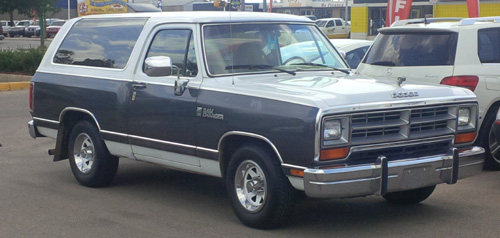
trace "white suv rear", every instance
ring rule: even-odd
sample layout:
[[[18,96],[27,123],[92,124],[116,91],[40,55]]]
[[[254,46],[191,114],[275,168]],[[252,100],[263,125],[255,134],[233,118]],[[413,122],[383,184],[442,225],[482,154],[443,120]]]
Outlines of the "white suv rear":
[[[479,119],[482,124],[476,144],[482,145],[487,151],[486,168],[500,170],[500,144],[495,138],[495,132],[493,126],[500,103],[500,17],[483,17],[485,18],[451,19],[414,19],[399,21],[395,23],[390,27],[379,29],[379,33],[370,49],[356,71],[357,74],[375,77],[383,77],[392,78],[405,77],[408,81],[435,84],[442,84],[465,87],[475,92],[478,98],[480,109]]]

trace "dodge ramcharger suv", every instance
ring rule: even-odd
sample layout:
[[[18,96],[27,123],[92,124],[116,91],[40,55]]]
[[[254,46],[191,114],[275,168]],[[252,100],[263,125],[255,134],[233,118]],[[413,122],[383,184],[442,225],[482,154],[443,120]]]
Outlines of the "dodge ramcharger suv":
[[[411,85],[401,80],[381,80],[356,76],[318,27],[307,18],[281,14],[241,12],[170,12],[88,16],[68,21],[54,38],[31,82],[29,132],[32,137],[50,137],[55,139],[55,148],[48,148],[55,161],[68,159],[73,175],[81,185],[95,187],[110,185],[115,176],[120,158],[149,162],[180,170],[218,177],[225,182],[227,193],[237,217],[246,225],[257,228],[271,228],[282,224],[292,213],[294,204],[301,193],[318,198],[341,198],[378,195],[393,203],[418,203],[429,197],[438,184],[455,184],[457,180],[475,175],[482,170],[484,149],[473,145],[477,132],[478,108],[476,97],[470,90],[455,87]]]

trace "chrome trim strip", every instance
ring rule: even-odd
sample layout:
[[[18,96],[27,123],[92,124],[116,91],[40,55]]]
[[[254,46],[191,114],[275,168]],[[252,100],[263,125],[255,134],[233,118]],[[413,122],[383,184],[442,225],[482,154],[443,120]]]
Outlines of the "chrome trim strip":
[[[176,146],[183,147],[191,149],[195,149],[197,147],[195,146],[189,145],[173,142],[166,141],[155,139],[145,137],[130,135],[128,135],[128,137],[136,139],[149,141],[158,143],[171,145]]]
[[[99,131],[101,131],[101,128],[98,121],[94,115],[94,114],[89,111],[85,109],[73,107],[65,107],[61,112],[59,117],[59,121],[62,121],[62,119],[65,113],[69,111],[76,111],[85,113],[92,117],[97,126]]]
[[[201,147],[196,147],[197,150],[199,150],[211,153],[219,153],[219,150],[210,149]]]
[[[102,133],[114,135],[126,137],[130,136],[128,134],[115,132],[106,130],[100,130],[100,133]]]
[[[42,121],[55,124],[59,124],[60,122],[58,121],[47,119],[42,118],[38,117],[33,117],[34,120]]]
[[[218,146],[217,147],[219,152],[221,150],[221,146],[222,142],[227,136],[236,135],[250,137],[262,140],[269,144],[272,148],[276,154],[282,165],[284,163],[282,158],[279,152],[275,146],[270,140],[263,136],[251,133],[239,131],[229,131],[231,132],[226,132],[219,140]]]
[[[345,184],[358,182],[371,181],[378,180],[382,177],[378,176],[377,177],[369,178],[358,179],[342,181],[328,182],[317,182],[313,181],[309,182],[310,184],[323,185],[328,185]],[[387,177],[390,178],[388,179],[400,177],[397,175],[391,175]]]
[[[299,166],[290,164],[282,163],[281,165],[282,167],[291,168],[302,170],[308,169],[306,168],[308,167]]]

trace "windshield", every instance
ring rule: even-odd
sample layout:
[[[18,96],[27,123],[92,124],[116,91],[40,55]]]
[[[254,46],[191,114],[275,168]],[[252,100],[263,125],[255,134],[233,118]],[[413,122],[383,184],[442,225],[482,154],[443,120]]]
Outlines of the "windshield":
[[[225,75],[239,73],[253,73],[267,71],[277,71],[286,72],[302,70],[332,70],[332,68],[348,68],[340,56],[325,37],[312,24],[253,23],[249,24],[228,24],[204,25],[203,31],[205,55],[209,74],[214,75]]]
[[[394,67],[401,66],[425,66],[452,65],[454,64],[457,41],[457,33],[413,33],[411,34],[380,34],[365,58],[365,64],[388,66]]]
[[[320,27],[325,27],[325,26],[327,22],[328,21],[323,20],[319,20],[315,23]]]

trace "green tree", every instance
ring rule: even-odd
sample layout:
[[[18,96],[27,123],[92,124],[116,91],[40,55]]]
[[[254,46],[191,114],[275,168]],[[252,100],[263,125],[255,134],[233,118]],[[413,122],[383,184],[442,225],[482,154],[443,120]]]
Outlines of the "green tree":
[[[54,7],[55,3],[58,0],[20,0],[26,2],[26,4],[24,8],[25,9],[23,13],[29,16],[32,16],[35,11],[39,20],[40,28],[40,39],[41,47],[45,47],[45,37],[46,17],[47,13],[54,13],[60,10]]]

